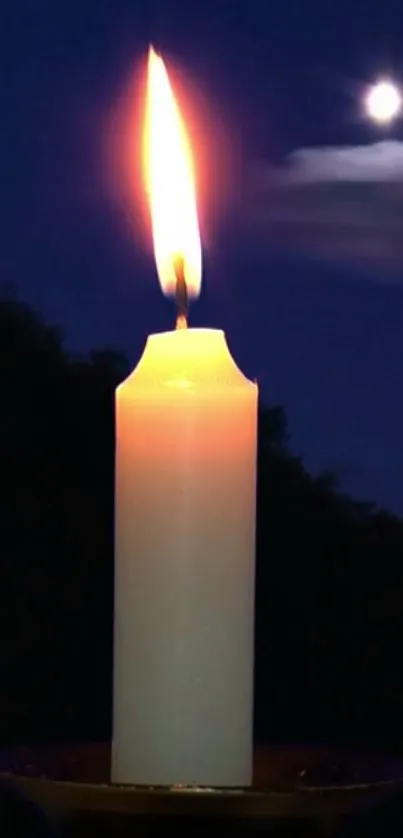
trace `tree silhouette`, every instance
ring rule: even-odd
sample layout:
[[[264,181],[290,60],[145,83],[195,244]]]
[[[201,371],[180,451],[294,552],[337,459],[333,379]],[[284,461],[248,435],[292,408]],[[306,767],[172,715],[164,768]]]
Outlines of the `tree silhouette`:
[[[8,293],[0,300],[0,377],[2,397],[0,416],[1,509],[0,610],[0,653],[2,680],[0,699],[0,738],[3,742],[36,739],[107,739],[110,735],[112,651],[113,578],[114,390],[128,372],[127,359],[110,349],[94,350],[86,359],[68,356],[60,331],[45,324],[39,315]],[[256,737],[260,739],[334,739],[403,751],[401,728],[403,681],[400,660],[403,637],[403,526],[400,520],[373,505],[357,502],[340,491],[332,473],[311,477],[301,460],[289,451],[285,412],[280,406],[260,407],[259,440],[256,616]]]

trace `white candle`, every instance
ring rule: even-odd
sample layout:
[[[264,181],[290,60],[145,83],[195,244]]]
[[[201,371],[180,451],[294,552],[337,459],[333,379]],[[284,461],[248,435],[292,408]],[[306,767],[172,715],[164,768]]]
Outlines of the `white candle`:
[[[209,329],[187,329],[150,336],[138,366],[116,392],[115,588],[114,691],[112,781],[118,783],[238,786],[252,783],[253,657],[254,614],[257,387],[243,376],[230,355],[223,332]]]

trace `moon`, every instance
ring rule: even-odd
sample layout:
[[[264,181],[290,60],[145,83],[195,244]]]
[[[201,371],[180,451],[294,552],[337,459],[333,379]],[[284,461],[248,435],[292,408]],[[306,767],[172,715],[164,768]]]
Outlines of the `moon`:
[[[370,87],[365,98],[365,108],[367,116],[374,122],[384,125],[389,124],[399,116],[401,112],[403,103],[401,90],[395,83],[389,80],[380,80]]]

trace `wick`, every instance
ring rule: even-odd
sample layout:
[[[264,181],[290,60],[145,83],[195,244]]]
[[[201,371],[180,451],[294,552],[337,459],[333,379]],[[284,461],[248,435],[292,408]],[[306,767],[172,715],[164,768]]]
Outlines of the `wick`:
[[[186,282],[184,272],[184,261],[182,256],[178,256],[175,260],[174,268],[176,280],[175,300],[177,309],[176,329],[186,329],[188,324],[187,322],[188,312],[188,298]]]

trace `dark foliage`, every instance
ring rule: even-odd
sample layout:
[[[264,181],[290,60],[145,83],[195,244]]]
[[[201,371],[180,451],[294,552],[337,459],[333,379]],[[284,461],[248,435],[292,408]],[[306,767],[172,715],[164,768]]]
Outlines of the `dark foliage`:
[[[114,390],[129,370],[125,359],[110,350],[95,351],[86,359],[68,357],[61,334],[7,293],[0,303],[0,379],[1,383],[0,446],[1,479],[0,638],[1,683],[0,704],[0,739],[3,743],[39,739],[106,739],[110,734],[112,643],[113,553]],[[373,506],[356,502],[338,491],[335,477],[328,473],[314,479],[288,450],[285,415],[280,407],[260,409],[257,565],[256,676],[256,735],[257,739],[336,740],[403,752],[401,713],[403,694],[401,651],[403,643],[403,522]]]

